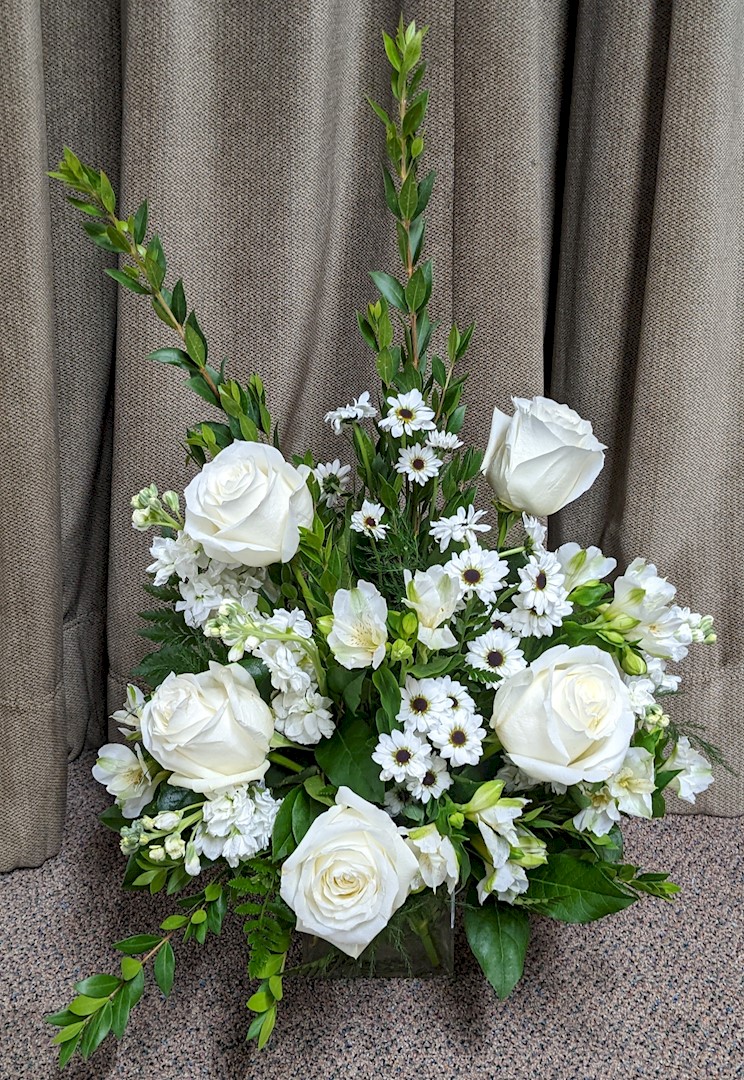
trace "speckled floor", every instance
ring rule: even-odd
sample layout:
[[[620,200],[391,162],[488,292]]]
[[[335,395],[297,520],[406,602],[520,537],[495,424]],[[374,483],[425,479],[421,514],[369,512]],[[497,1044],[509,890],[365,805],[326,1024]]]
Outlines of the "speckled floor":
[[[184,1077],[188,1080],[414,1080],[624,1080],[663,1077],[673,1080],[731,1080],[744,1075],[744,833],[741,820],[681,817],[627,827],[627,855],[646,868],[669,868],[685,890],[674,906],[650,899],[612,919],[584,927],[568,927],[536,918],[524,982],[510,1000],[500,1004],[482,979],[466,949],[459,950],[456,980],[296,983],[288,988],[272,1043],[262,1054],[245,1044],[247,983],[239,924],[229,927],[220,941],[181,949],[174,992],[167,1002],[154,988],[137,1007],[123,1044],[108,1040],[89,1064],[74,1061],[64,1072],[72,1080]],[[66,841],[62,854],[39,869],[18,871],[0,878],[0,1077],[41,1079],[55,1076],[55,1060],[41,1015],[65,1004],[73,981],[97,970],[114,970],[109,942],[133,932],[156,928],[169,903],[123,894],[118,887],[122,864],[115,838],[94,821],[109,799],[90,777],[91,754],[72,765]]]

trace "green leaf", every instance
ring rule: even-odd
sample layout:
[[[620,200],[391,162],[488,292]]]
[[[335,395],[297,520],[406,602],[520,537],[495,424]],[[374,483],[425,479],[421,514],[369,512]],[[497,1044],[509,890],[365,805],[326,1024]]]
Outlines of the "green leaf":
[[[58,1012],[44,1016],[44,1021],[55,1026],[62,1027],[71,1024],[79,1022],[80,1018],[68,1009],[65,1009]]]
[[[363,315],[359,312],[356,313],[358,326],[365,341],[373,350],[377,351],[377,344],[374,333],[370,325]]]
[[[78,1016],[86,1017],[98,1011],[108,999],[107,995],[93,998],[86,995],[79,995],[69,1004],[69,1010]]]
[[[68,202],[81,212],[94,216],[98,216],[101,208],[83,199],[80,199],[70,195],[66,197]]]
[[[138,245],[142,244],[146,233],[148,218],[148,204],[145,199],[139,206],[134,216],[134,237],[135,241]]]
[[[273,996],[269,989],[256,991],[247,1001],[247,1007],[252,1011],[261,1013],[266,1011],[273,1003]]]
[[[470,906],[465,910],[464,923],[467,940],[486,978],[501,999],[507,998],[521,978],[530,935],[529,919],[525,911],[509,905],[487,901],[484,906]]]
[[[142,963],[133,956],[125,955],[121,958],[121,966],[122,978],[126,981],[132,980],[142,969]]]
[[[94,1052],[111,1030],[113,1016],[112,1005],[109,1000],[98,1014],[89,1021],[80,1042],[80,1051],[83,1057],[87,1058]]]
[[[414,273],[407,284],[405,290],[405,296],[410,311],[415,312],[425,304],[427,297],[427,286],[423,270],[420,266]]]
[[[397,369],[397,365],[390,350],[386,348],[379,353],[376,359],[376,367],[381,380],[385,385],[389,385],[393,378]]]
[[[161,939],[159,936],[141,934],[132,936],[115,943],[113,947],[119,951],[128,955],[132,955],[147,952],[159,943]]]
[[[114,280],[124,287],[137,294],[142,295],[150,295],[150,289],[145,286],[122,271],[114,269],[106,269],[105,273]]]
[[[171,365],[178,366],[190,371],[194,371],[194,363],[185,351],[177,348],[166,347],[153,351],[148,355],[148,359],[158,362]]]
[[[170,307],[173,314],[178,323],[183,324],[186,318],[187,312],[187,308],[183,283],[179,278],[173,288]]]
[[[125,825],[131,824],[131,820],[124,818],[120,808],[114,803],[99,815],[99,821],[114,832],[119,833],[121,828]]]
[[[384,786],[379,777],[379,767],[371,759],[375,738],[364,721],[358,718],[346,718],[341,721],[330,739],[324,740],[316,747],[316,760],[336,788],[344,785],[349,787],[361,797],[369,801],[381,803],[384,796]]]
[[[200,333],[194,328],[193,324],[187,323],[185,327],[185,338],[187,350],[189,355],[200,368],[204,366],[206,362],[206,345],[204,340]]]
[[[171,991],[174,979],[175,957],[170,941],[166,941],[156,955],[154,966],[154,972],[157,983],[165,997],[167,998]]]
[[[121,981],[119,978],[106,974],[95,975],[75,984],[75,988],[78,994],[85,995],[92,998],[99,998],[108,996],[114,992],[118,987]]]
[[[129,1009],[133,1008],[140,1000],[144,991],[145,981],[144,976],[144,972],[141,968],[140,971],[130,980],[125,983],[117,996],[123,996],[128,1004]]]
[[[401,698],[400,689],[397,679],[386,665],[382,665],[373,673],[373,683],[380,695],[381,704],[389,725],[388,732],[396,725],[397,715],[400,710]]]
[[[391,176],[387,168],[383,166],[383,174],[385,197],[387,206],[397,219],[400,215],[400,210],[395,185]]]
[[[408,110],[403,120],[402,127],[403,136],[407,137],[414,133],[423,121],[426,112],[428,101],[428,91],[424,91]]]
[[[100,170],[99,174],[100,180],[100,196],[105,208],[109,213],[113,214],[116,206],[116,197],[109,180],[104,171]]]
[[[209,902],[215,902],[222,894],[222,885],[218,882],[211,882],[204,891],[205,899]]]
[[[112,1030],[118,1039],[122,1038],[125,1029],[129,1018],[130,1008],[128,1001],[123,992],[119,992],[113,1000],[112,1005]]]
[[[530,883],[528,894],[532,909],[564,922],[573,923],[585,923],[623,910],[635,901],[635,897],[619,887],[605,875],[599,865],[584,861],[565,854],[550,854],[547,863],[531,871],[529,875]]]
[[[276,1020],[276,1007],[274,1006],[266,1012],[263,1024],[257,1042],[258,1049],[261,1050],[266,1045],[270,1038],[274,1028]]]
[[[416,212],[418,200],[418,189],[415,174],[412,170],[408,175],[402,186],[399,197],[400,213],[404,219],[411,219]]]
[[[370,277],[380,292],[391,305],[401,311],[405,312],[408,310],[403,288],[399,282],[389,274],[383,271],[371,271]]]
[[[390,118],[383,108],[368,96],[367,99],[368,103],[376,115],[387,128],[392,125]]]
[[[207,915],[206,911],[202,907],[193,913],[190,920],[192,924],[197,925],[204,923],[207,919]]]
[[[432,170],[427,175],[418,185],[418,202],[413,217],[417,217],[421,215],[427,207],[433,188],[436,176],[435,172]]]
[[[401,67],[401,59],[399,55],[395,44],[391,37],[385,32],[383,30],[383,38],[385,50],[389,61],[396,72],[399,72]]]
[[[190,790],[173,785],[167,782],[162,782],[158,788],[156,800],[156,812],[180,810],[195,803],[202,801],[204,797]]]
[[[294,804],[302,789],[296,786],[284,798],[276,817],[272,834],[272,857],[274,861],[280,861],[287,857],[294,849],[295,845],[292,827],[292,812]]]
[[[412,263],[416,263],[421,253],[426,225],[425,219],[421,217],[412,221],[409,230],[409,242],[410,246]]]
[[[106,235],[113,250],[125,253],[129,253],[130,249],[129,241],[118,229],[111,225],[106,227]]]
[[[169,916],[161,923],[160,928],[165,931],[169,931],[179,929],[188,922],[188,917],[180,914],[174,914]]]
[[[62,1028],[54,1037],[52,1043],[58,1045],[74,1038],[83,1028],[85,1024],[85,1020],[78,1020],[77,1022],[68,1026]]]
[[[80,1032],[75,1039],[64,1043],[61,1047],[58,1062],[59,1069],[62,1070],[70,1060],[79,1044],[80,1036]]]
[[[298,845],[309,829],[315,819],[325,812],[326,808],[310,796],[303,787],[298,789],[298,793],[292,805],[291,822],[292,832],[295,841]]]
[[[328,670],[328,686],[334,696],[341,696],[348,710],[352,715],[356,712],[359,706],[366,671],[364,669],[358,670],[349,670],[335,665]]]

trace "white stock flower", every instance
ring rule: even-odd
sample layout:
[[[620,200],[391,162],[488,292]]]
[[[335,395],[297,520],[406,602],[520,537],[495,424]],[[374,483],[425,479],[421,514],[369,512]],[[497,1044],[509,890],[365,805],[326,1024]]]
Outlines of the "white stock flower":
[[[199,544],[180,530],[175,537],[155,537],[149,551],[155,561],[146,569],[148,573],[155,575],[153,585],[162,586],[175,574],[182,580],[193,577],[206,565],[207,559]]]
[[[378,669],[384,658],[387,639],[387,603],[374,584],[360,579],[356,587],[350,590],[338,589],[333,598],[333,624],[327,640],[332,653],[342,667],[353,669],[371,666]]]
[[[652,818],[652,795],[655,788],[653,755],[642,747],[631,747],[627,752],[620,769],[608,778],[606,787],[609,793],[616,801],[620,811],[628,815],[648,818]]]
[[[519,647],[519,640],[503,630],[493,629],[468,643],[468,651],[464,660],[473,668],[499,674],[502,678],[506,678],[527,666],[523,653]]]
[[[500,683],[495,694],[491,723],[511,761],[537,781],[575,784],[582,780],[593,782],[604,781],[621,767],[635,728],[635,720],[627,690],[611,657],[595,646],[586,645],[572,648],[559,644],[549,649],[528,667]]]
[[[440,752],[442,757],[449,760],[452,766],[475,765],[482,755],[482,742],[486,734],[485,728],[481,727],[482,717],[459,709],[439,721],[429,732],[430,741]]]
[[[477,545],[478,534],[489,532],[492,527],[486,523],[481,523],[481,519],[487,515],[485,510],[477,510],[471,505],[466,508],[458,506],[456,514],[430,522],[430,532],[435,541],[439,543],[440,551],[444,552],[451,543],[466,543],[470,546]]]
[[[282,800],[275,800],[269,791],[255,784],[228,788],[220,795],[206,802],[202,808],[203,820],[194,831],[193,840],[196,855],[202,854],[213,860],[223,857],[234,870],[240,861],[251,858],[269,845],[274,825]]]
[[[315,745],[323,738],[329,738],[335,729],[335,724],[330,710],[332,705],[332,700],[321,695],[316,688],[312,687],[302,692],[284,692],[276,696],[272,702],[275,718],[276,729],[292,741],[304,745]]]
[[[283,641],[275,639],[268,639],[259,643],[253,650],[253,655],[261,659],[268,670],[272,686],[281,693],[294,694],[303,694],[312,688],[315,673],[312,662],[307,652],[300,643],[293,641]]]
[[[500,559],[498,553],[473,545],[453,556],[445,566],[446,571],[451,574],[459,581],[462,594],[468,596],[475,594],[483,602],[489,604],[496,600],[497,592],[505,583],[509,569],[507,561]]]
[[[441,450],[445,452],[451,452],[462,447],[463,443],[456,434],[452,433],[434,430],[429,433],[426,438],[426,444],[433,448]]]
[[[230,565],[256,567],[289,561],[299,549],[300,527],[310,528],[314,515],[313,501],[305,480],[309,470],[305,466],[294,468],[275,447],[253,442],[235,441],[205,465],[185,490],[185,532],[199,543],[209,557]]]
[[[426,405],[420,391],[414,389],[409,392],[386,398],[389,409],[387,417],[381,420],[378,426],[397,438],[403,435],[410,435],[416,431],[430,431],[434,429],[434,411]]]
[[[530,400],[514,397],[515,411],[511,418],[495,409],[482,469],[499,502],[504,506],[539,517],[555,513],[587,491],[596,479],[604,464],[604,447],[593,434],[591,424],[567,406],[542,397]]]
[[[126,700],[122,708],[111,714],[111,719],[119,725],[119,730],[122,734],[127,735],[139,730],[141,712],[145,702],[145,696],[139,687],[128,683],[126,691]]]
[[[351,469],[350,465],[341,465],[340,460],[336,459],[332,462],[318,465],[312,472],[320,488],[320,501],[330,508],[335,508],[341,505],[343,496],[348,486]]]
[[[611,557],[605,557],[599,547],[593,546],[583,549],[576,543],[567,543],[562,545],[556,550],[555,555],[565,578],[565,588],[568,593],[589,582],[600,581],[611,573],[617,565],[617,561]]]
[[[143,709],[141,721],[142,739],[147,750],[165,769],[172,770],[171,784],[202,793],[212,793],[263,777],[268,767],[269,741],[274,730],[273,714],[261,698],[249,673],[238,664],[223,666],[211,661],[207,671],[196,674],[169,675],[155,692]]]
[[[364,391],[350,404],[328,412],[324,417],[324,421],[332,426],[334,432],[337,436],[342,433],[344,424],[377,416],[377,409],[370,404],[370,391]]]
[[[401,707],[396,719],[408,729],[425,735],[440,720],[445,718],[451,713],[450,700],[443,690],[440,680],[433,678],[416,679],[409,675],[401,689]]]
[[[435,754],[430,755],[424,776],[411,775],[406,782],[406,788],[413,798],[426,804],[431,799],[437,799],[452,785],[453,781],[447,769],[445,760]]]
[[[399,449],[398,461],[395,467],[397,472],[405,475],[407,479],[420,485],[424,485],[430,479],[438,475],[442,462],[430,447],[425,445],[415,444],[413,446]]]
[[[682,799],[687,802],[694,803],[697,795],[705,791],[713,782],[712,764],[701,754],[692,747],[687,736],[680,736],[671,754],[664,763],[664,770],[681,770],[677,776],[673,778],[668,786]]]
[[[623,675],[623,680],[628,689],[631,706],[636,716],[644,716],[646,709],[655,706],[654,694],[655,690],[654,681],[646,675],[640,676],[633,676]]]
[[[667,672],[666,663],[663,659],[642,654],[647,666],[646,676],[653,682],[656,694],[662,695],[677,692],[681,680],[680,676]]]
[[[125,818],[132,819],[138,817],[142,810],[153,798],[156,786],[150,771],[144,760],[139,744],[132,750],[129,746],[113,743],[102,746],[98,752],[97,760],[92,769],[92,775],[97,781],[105,786],[107,792],[113,795]]]
[[[371,756],[372,760],[381,767],[380,778],[384,781],[393,780],[397,783],[403,783],[413,776],[423,777],[430,763],[430,746],[412,730],[401,731],[397,729],[388,734],[384,733],[380,735],[374,751]]]
[[[425,887],[430,888],[436,892],[438,887],[445,884],[450,895],[455,891],[459,878],[459,865],[455,849],[449,837],[440,834],[435,824],[431,823],[425,826],[403,831],[406,836],[406,842],[418,860],[418,873],[411,886],[412,891],[417,891]]]
[[[186,625],[196,628],[201,628],[219,609],[223,601],[223,594],[218,585],[205,574],[200,574],[191,579],[179,582],[180,600],[176,601],[175,610],[183,613]]]
[[[353,531],[366,534],[376,539],[384,539],[389,525],[382,523],[382,518],[385,513],[385,508],[380,504],[371,502],[365,499],[360,510],[353,512],[351,516],[350,526]]]
[[[441,566],[435,565],[425,571],[417,570],[413,576],[408,568],[404,570],[406,597],[402,602],[409,608],[416,612],[418,619],[417,639],[428,648],[435,651],[452,648],[457,644],[455,636],[446,624],[451,620],[459,603],[461,594],[459,582]]]
[[[295,913],[297,930],[326,940],[355,959],[387,924],[395,911],[403,904],[419,871],[418,861],[387,813],[362,799],[348,788],[341,786],[336,797],[336,805],[316,818],[298,846],[282,865],[280,896]]]

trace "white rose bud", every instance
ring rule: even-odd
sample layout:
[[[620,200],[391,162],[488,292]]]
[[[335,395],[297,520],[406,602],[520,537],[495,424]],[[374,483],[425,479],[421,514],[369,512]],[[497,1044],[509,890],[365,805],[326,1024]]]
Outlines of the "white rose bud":
[[[321,937],[355,959],[385,927],[393,914],[404,902],[419,871],[418,861],[388,814],[342,786],[336,795],[336,805],[316,818],[298,846],[282,865],[281,896],[295,913],[298,931]]]
[[[253,678],[239,664],[223,666],[211,661],[208,671],[197,674],[169,675],[145,705],[141,719],[142,738],[147,749],[164,768],[172,771],[171,784],[201,793],[212,793],[263,778],[268,766],[269,742],[274,731],[274,716],[258,694]]]
[[[205,465],[185,490],[185,532],[195,541],[201,544],[208,557],[232,566],[260,567],[290,560],[299,549],[299,527],[311,527],[314,515],[313,501],[305,481],[309,470],[303,466],[297,469],[287,462],[276,448],[253,442],[236,441]]]
[[[604,465],[604,447],[594,436],[591,425],[567,406],[542,397],[531,399],[513,398],[515,412],[511,418],[495,408],[488,446],[485,455],[482,469],[498,500],[502,505],[540,517],[552,514],[576,499],[590,488]]]
[[[635,720],[628,689],[623,682],[611,657],[595,646],[570,647],[558,645],[546,651],[527,668],[504,680],[496,690],[491,723],[511,761],[534,780],[572,785],[581,781],[598,782],[605,780],[620,769],[634,732]]]

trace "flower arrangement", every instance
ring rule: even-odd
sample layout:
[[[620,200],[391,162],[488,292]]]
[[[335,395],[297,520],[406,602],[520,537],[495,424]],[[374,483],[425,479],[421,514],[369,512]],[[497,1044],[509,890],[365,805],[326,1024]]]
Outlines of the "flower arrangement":
[[[157,646],[138,666],[123,709],[114,715],[125,741],[102,746],[93,773],[116,801],[101,817],[116,833],[127,861],[123,887],[173,896],[175,909],[156,933],[138,933],[117,943],[121,970],[84,979],[67,1007],[51,1016],[63,1066],[76,1050],[87,1058],[111,1031],[119,1038],[143,992],[148,965],[165,996],[174,982],[174,941],[204,943],[231,910],[245,921],[249,974],[259,983],[246,1004],[254,1015],[247,1035],[263,1047],[272,1034],[286,974],[371,971],[383,941],[408,963],[407,939],[418,937],[432,968],[440,964],[428,904],[462,907],[466,938],[491,987],[505,997],[521,977],[532,914],[581,923],[623,910],[644,894],[668,900],[678,889],[665,875],[623,863],[622,816],[662,816],[666,788],[691,802],[712,780],[696,731],[680,732],[663,706],[680,682],[667,666],[684,658],[691,643],[713,641],[712,621],[675,604],[675,589],[642,557],[609,583],[616,560],[572,542],[550,551],[543,518],[583,495],[602,470],[605,448],[574,410],[545,398],[515,399],[513,416],[495,410],[486,452],[464,445],[463,362],[474,329],[452,326],[438,355],[438,327],[428,315],[434,268],[422,255],[433,174],[420,175],[428,97],[421,54],[425,30],[401,22],[394,37],[384,35],[396,116],[371,103],[384,125],[391,168],[383,171],[385,201],[394,219],[404,273],[372,272],[379,295],[356,319],[375,358],[379,385],[324,416],[343,448],[332,462],[283,455],[258,375],[242,384],[208,361],[207,342],[180,280],[166,289],[166,259],[157,234],[147,240],[148,205],[120,218],[109,180],[67,150],[57,171],[95,244],[122,255],[122,268],[106,272],[124,287],[144,297],[179,340],[151,357],[186,371],[190,387],[221,415],[189,430],[186,444],[197,471],[182,495],[148,486],[132,499],[134,529],[154,531],[145,636]],[[324,946],[314,959],[288,960],[295,931]],[[481,473],[493,493],[491,508],[476,508]]]

